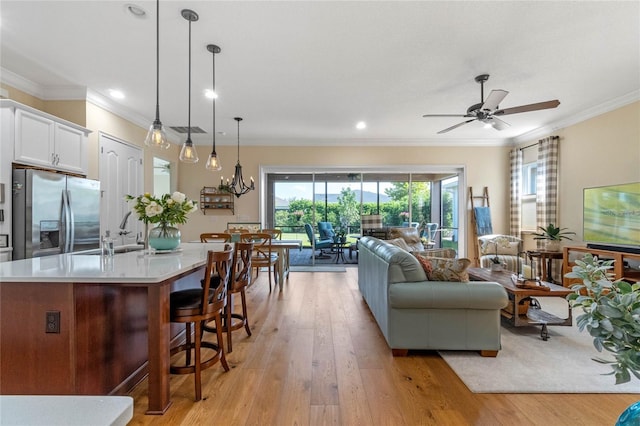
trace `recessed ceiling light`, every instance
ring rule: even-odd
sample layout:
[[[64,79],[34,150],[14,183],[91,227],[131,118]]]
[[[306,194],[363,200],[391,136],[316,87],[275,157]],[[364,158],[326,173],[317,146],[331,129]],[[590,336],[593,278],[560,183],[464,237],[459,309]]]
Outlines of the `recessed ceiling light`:
[[[110,96],[116,99],[123,99],[125,96],[123,92],[119,90],[113,89],[109,89],[109,92]]]
[[[218,97],[218,95],[213,91],[209,89],[206,89],[205,92],[205,96],[209,99],[217,99]]]
[[[137,5],[133,4],[125,4],[125,10],[135,17],[138,18],[145,18],[147,14],[145,10],[141,7]]]
[[[364,129],[367,127],[366,123],[363,121],[361,121],[356,124],[356,128],[359,129],[359,130]]]

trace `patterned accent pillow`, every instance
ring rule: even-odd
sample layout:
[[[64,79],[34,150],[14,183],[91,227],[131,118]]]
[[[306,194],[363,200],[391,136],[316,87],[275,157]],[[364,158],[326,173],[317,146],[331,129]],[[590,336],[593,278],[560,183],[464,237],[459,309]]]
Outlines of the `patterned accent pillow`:
[[[415,252],[413,252],[414,255],[422,267],[428,277],[431,275],[432,271],[432,265],[429,259],[423,256],[422,256]]]
[[[425,257],[414,253],[414,254],[422,266],[427,276],[430,281],[470,282],[467,270],[471,263],[470,259],[464,258],[449,258]]]

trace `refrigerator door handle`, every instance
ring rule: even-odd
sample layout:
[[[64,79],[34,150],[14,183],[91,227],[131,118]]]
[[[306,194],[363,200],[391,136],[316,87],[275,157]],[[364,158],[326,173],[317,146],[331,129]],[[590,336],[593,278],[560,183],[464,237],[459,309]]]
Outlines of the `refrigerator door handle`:
[[[75,221],[74,212],[71,206],[72,206],[71,194],[69,190],[65,190],[66,197],[66,201],[67,217],[66,215],[68,233],[67,248],[66,252],[73,252],[74,248],[75,234]]]

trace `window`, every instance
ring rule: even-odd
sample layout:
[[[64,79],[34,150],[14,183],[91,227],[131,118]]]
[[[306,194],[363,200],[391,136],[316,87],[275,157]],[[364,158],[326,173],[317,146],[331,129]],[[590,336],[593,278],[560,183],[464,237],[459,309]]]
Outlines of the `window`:
[[[527,231],[536,230],[536,186],[537,162],[530,162],[522,165],[522,186],[521,209],[521,229]]]
[[[537,165],[536,161],[531,163],[527,163],[522,166],[522,192],[523,196],[532,195],[536,195],[536,183]]]

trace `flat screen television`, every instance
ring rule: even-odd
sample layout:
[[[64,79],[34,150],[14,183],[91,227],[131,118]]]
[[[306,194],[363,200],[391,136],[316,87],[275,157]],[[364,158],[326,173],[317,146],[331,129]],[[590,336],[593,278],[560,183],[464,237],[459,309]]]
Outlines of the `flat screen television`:
[[[636,252],[640,252],[640,182],[624,184],[605,186],[584,189],[583,206],[583,238],[590,248],[595,248]]]

